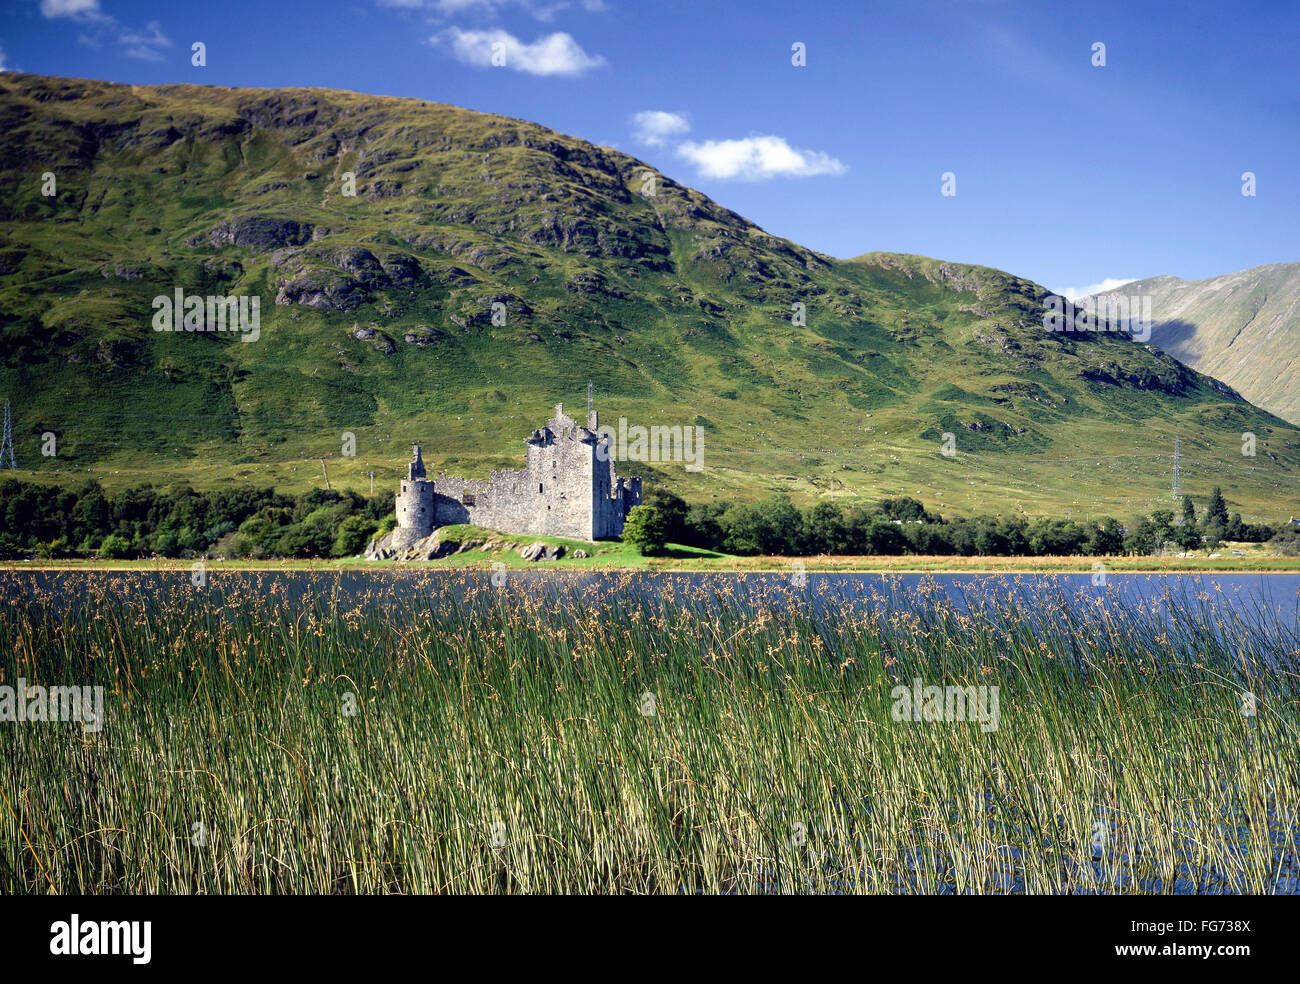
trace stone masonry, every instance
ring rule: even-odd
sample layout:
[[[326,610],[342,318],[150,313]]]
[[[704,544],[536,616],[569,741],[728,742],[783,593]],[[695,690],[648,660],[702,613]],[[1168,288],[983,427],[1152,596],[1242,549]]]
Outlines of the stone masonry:
[[[551,535],[586,540],[619,537],[627,512],[641,501],[641,478],[625,479],[617,476],[608,438],[598,434],[598,416],[592,409],[584,427],[565,415],[561,404],[556,404],[554,417],[525,440],[527,462],[522,470],[493,470],[487,481],[450,477],[428,480],[418,444],[396,498],[397,525],[388,547],[399,552],[431,534],[435,528],[453,524],[473,524],[505,533]]]

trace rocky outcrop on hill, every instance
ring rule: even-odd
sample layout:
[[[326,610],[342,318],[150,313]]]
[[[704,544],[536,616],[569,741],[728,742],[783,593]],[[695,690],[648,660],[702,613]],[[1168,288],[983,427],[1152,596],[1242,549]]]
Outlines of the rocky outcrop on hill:
[[[207,234],[207,243],[214,247],[235,246],[264,251],[286,246],[305,244],[311,240],[313,226],[288,219],[282,219],[263,216],[245,216],[220,223]]]

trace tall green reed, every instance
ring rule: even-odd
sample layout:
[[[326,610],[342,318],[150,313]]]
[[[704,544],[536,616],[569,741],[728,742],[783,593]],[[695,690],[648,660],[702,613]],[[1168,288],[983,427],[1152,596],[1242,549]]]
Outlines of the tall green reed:
[[[105,686],[106,726],[96,734],[75,723],[6,724],[0,889],[10,893],[711,892],[1296,892],[1300,781],[1295,637],[1271,633],[1200,598],[1169,610],[1075,596],[1039,579],[955,603],[931,581],[910,592],[886,578],[873,583],[870,599],[845,596],[822,578],[795,595],[740,579],[594,577],[557,592],[535,582],[495,587],[475,575],[422,574],[345,584],[335,576],[212,575],[204,590],[145,574],[87,575],[85,582],[38,585],[0,574],[1,681]],[[917,679],[936,686],[998,687],[1000,717],[995,731],[969,721],[895,721],[891,691]]]

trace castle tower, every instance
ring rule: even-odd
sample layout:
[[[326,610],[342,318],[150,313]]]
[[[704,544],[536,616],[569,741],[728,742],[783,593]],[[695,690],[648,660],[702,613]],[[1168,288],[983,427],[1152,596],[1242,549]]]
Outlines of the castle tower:
[[[431,534],[434,527],[434,483],[427,480],[420,445],[414,445],[412,461],[408,464],[408,477],[400,483],[400,489],[395,498],[395,511],[398,525],[393,534],[393,546],[400,550]]]

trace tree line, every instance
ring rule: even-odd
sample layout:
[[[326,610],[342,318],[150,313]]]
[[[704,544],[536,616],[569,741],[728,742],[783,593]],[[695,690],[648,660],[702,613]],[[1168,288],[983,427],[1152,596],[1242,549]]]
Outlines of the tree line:
[[[900,554],[1031,556],[1151,554],[1170,549],[1216,548],[1222,541],[1272,541],[1284,552],[1297,552],[1300,534],[1291,527],[1243,523],[1240,513],[1230,514],[1217,487],[1200,513],[1191,497],[1183,497],[1180,510],[1158,510],[1124,525],[1111,516],[1088,522],[1014,516],[945,519],[911,497],[887,498],[872,504],[821,502],[803,510],[782,494],[757,503],[688,503],[668,490],[655,488],[629,516],[623,539],[650,553],[673,543],[739,555]],[[0,482],[0,558],[190,558],[207,555],[231,558],[338,558],[359,555],[374,535],[388,532],[396,524],[392,496],[319,489],[293,495],[249,487],[198,491],[183,483],[159,488],[147,484],[109,493],[93,480],[71,490],[9,479]]]
[[[148,484],[107,493],[96,480],[68,490],[11,479],[0,482],[0,559],[84,557],[123,559],[156,556],[172,558],[217,554],[231,558],[282,557],[325,558],[355,556],[381,527],[395,525],[392,495],[365,497],[351,491],[315,490],[291,496],[266,488],[233,488],[199,491],[185,484],[156,488]]]
[[[783,494],[752,504],[720,502],[690,504],[665,489],[655,489],[629,515],[623,538],[649,553],[674,543],[739,555],[882,555],[1039,556],[1157,554],[1173,546],[1183,550],[1215,548],[1225,541],[1293,543],[1297,536],[1286,527],[1244,523],[1240,513],[1229,514],[1220,489],[1216,487],[1200,515],[1192,498],[1184,495],[1177,519],[1173,509],[1156,510],[1125,525],[1112,516],[1088,521],[1012,516],[945,519],[927,510],[921,502],[910,497],[888,498],[872,504],[844,505],[823,501],[802,510]]]

